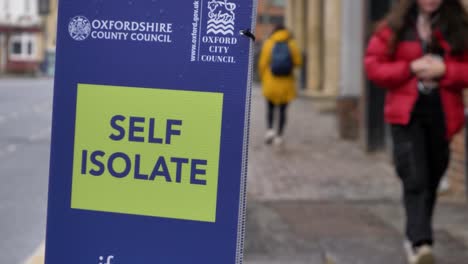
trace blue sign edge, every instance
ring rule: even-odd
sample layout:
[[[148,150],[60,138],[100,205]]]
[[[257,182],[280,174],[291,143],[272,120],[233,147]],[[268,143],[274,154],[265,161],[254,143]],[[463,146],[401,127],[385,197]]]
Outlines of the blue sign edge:
[[[249,51],[249,65],[247,81],[246,102],[244,129],[244,139],[242,159],[242,170],[240,187],[239,204],[238,226],[237,237],[236,264],[242,264],[244,256],[245,237],[247,204],[247,186],[248,164],[249,153],[250,133],[251,108],[252,100],[253,73],[254,61],[254,41],[251,41]],[[252,19],[251,30],[254,31],[257,21],[258,0],[252,0]]]

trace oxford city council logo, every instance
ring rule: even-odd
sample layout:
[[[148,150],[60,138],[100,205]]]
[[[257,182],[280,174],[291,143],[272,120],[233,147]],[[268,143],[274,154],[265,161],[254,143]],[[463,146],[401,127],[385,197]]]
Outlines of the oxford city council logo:
[[[208,7],[209,11],[208,15],[209,19],[207,25],[207,33],[210,34],[218,35],[220,34],[225,36],[228,35],[234,35],[234,29],[236,16],[235,14],[236,4],[228,2],[228,0],[212,0],[208,2]]]
[[[76,16],[71,19],[68,27],[70,36],[75,40],[80,41],[82,41],[88,38],[91,32],[91,24],[89,20],[85,17],[81,16]]]

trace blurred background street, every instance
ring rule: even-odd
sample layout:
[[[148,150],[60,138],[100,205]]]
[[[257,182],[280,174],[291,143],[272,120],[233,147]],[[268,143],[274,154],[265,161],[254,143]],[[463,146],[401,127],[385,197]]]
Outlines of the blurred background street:
[[[283,23],[291,29],[302,51],[305,64],[297,73],[299,98],[291,104],[283,145],[279,147],[265,145],[264,140],[266,129],[266,105],[257,79],[253,91],[251,143],[249,159],[247,225],[245,251],[247,264],[323,264],[404,264],[402,227],[404,219],[400,200],[401,194],[400,185],[393,168],[388,126],[382,121],[384,93],[365,79],[362,67],[363,50],[373,27],[391,7],[392,0],[259,0],[256,57],[263,42],[269,35],[274,25]],[[0,0],[0,33],[0,264],[24,263],[29,256],[34,255],[28,263],[43,264],[43,244],[45,232],[52,105],[57,5],[57,0]],[[452,143],[452,160],[440,197],[435,220],[437,242],[435,249],[439,264],[468,264],[468,204],[466,200],[467,185],[466,132],[462,130]]]

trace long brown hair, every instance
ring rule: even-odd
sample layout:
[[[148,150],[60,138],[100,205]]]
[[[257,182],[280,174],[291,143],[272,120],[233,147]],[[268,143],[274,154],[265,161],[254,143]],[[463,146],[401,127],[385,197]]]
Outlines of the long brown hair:
[[[438,17],[437,18],[436,26],[443,31],[444,36],[451,46],[453,54],[460,54],[468,50],[468,13],[461,1],[462,0],[443,0],[441,6],[437,12],[433,15]],[[386,18],[386,22],[395,33],[389,44],[391,51],[394,52],[397,44],[402,38],[405,30],[414,22],[418,12],[417,0],[399,0]]]

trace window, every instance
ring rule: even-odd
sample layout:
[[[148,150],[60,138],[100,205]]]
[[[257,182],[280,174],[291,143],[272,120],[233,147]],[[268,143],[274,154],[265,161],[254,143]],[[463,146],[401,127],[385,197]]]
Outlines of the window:
[[[4,0],[3,3],[3,7],[2,5],[3,10],[3,14],[4,14],[6,20],[9,20],[11,15],[10,10],[10,4],[9,0]]]
[[[270,0],[272,1],[272,5],[275,6],[284,7],[285,5],[285,0]]]
[[[7,0],[8,1],[4,1],[4,9],[5,13],[9,13],[10,5],[9,1]]]
[[[39,0],[39,14],[42,15],[50,15],[51,5],[55,3],[53,3],[52,4],[50,0]]]
[[[32,41],[29,41],[28,43],[28,47],[27,51],[28,50],[27,54],[31,56],[32,54],[33,56],[33,45]]]
[[[35,60],[37,55],[36,44],[37,39],[37,35],[29,33],[21,33],[19,34],[15,34],[11,36],[9,43],[9,49],[10,59],[15,60],[22,61],[26,61]]]
[[[284,17],[282,16],[273,15],[271,16],[263,15],[259,15],[257,19],[257,22],[260,24],[283,24],[284,22]]]
[[[25,0],[24,4],[25,10],[25,14],[29,14],[31,9],[31,4],[30,0]]]
[[[12,43],[12,54],[15,55],[21,55],[22,53],[22,43],[17,41]]]

